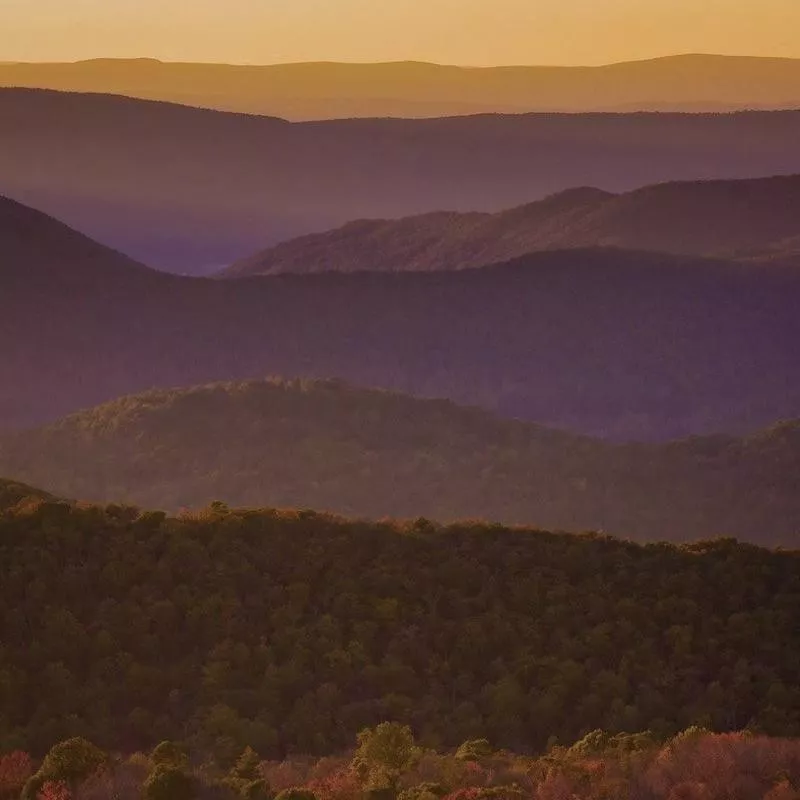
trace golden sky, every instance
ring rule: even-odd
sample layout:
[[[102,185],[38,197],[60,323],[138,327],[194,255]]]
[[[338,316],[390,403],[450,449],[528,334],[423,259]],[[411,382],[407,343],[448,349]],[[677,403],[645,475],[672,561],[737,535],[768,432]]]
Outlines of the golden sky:
[[[689,52],[800,57],[800,0],[0,0],[0,61],[74,60],[97,57],[153,57],[168,60],[262,63],[325,60],[359,61],[420,60],[459,64],[595,64]]]

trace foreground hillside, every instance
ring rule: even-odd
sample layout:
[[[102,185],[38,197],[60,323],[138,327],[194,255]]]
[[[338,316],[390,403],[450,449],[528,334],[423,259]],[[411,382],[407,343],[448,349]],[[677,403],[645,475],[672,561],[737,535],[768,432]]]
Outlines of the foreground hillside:
[[[536,251],[604,246],[733,259],[794,261],[800,253],[800,175],[751,180],[668,183],[646,187],[620,195],[589,188],[568,190],[538,202],[494,214],[441,212],[395,220],[365,220],[352,222],[339,229],[290,240],[237,263],[222,274],[231,277],[282,272],[359,271],[426,271],[467,269],[505,261]]]
[[[800,112],[761,112],[730,114],[580,114],[500,115],[424,120],[342,120],[293,124],[274,118],[246,116],[110,96],[0,88],[0,169],[2,192],[41,209],[148,264],[180,272],[197,273],[219,269],[280,240],[333,227],[364,217],[394,218],[441,209],[497,211],[576,186],[594,185],[608,191],[623,191],[660,181],[750,177],[800,173]]]
[[[663,544],[642,546],[594,536],[580,537],[478,524],[438,528],[423,520],[403,526],[340,520],[307,512],[229,511],[221,504],[180,520],[117,506],[97,507],[43,501],[15,506],[0,513],[0,606],[2,698],[0,741],[42,753],[56,740],[81,733],[107,749],[148,749],[165,737],[191,740],[204,749],[254,747],[264,754],[335,751],[348,746],[357,730],[388,718],[411,724],[424,740],[452,747],[470,736],[488,736],[498,747],[541,748],[552,735],[567,743],[596,727],[615,732],[648,729],[663,737],[699,721],[720,731],[752,726],[774,735],[797,735],[800,713],[796,668],[800,655],[800,561],[796,552],[772,552],[726,540],[680,547]]]
[[[768,545],[800,546],[800,494],[796,483],[800,468],[800,424],[788,423],[748,438],[699,438],[663,445],[615,445],[495,417],[445,401],[426,401],[384,392],[359,390],[334,382],[271,381],[215,385],[180,391],[158,391],[126,398],[69,417],[53,425],[0,440],[0,474],[14,475],[65,496],[170,509],[201,507],[221,497],[233,505],[319,508],[354,516],[452,519],[484,519],[566,530],[601,530],[637,539],[678,541],[724,534]]]
[[[373,64],[311,63],[248,66],[216,64],[165,63],[150,59],[121,60],[103,59],[73,63],[26,63],[0,64],[0,85],[117,94],[239,112],[277,116],[295,120],[362,117],[435,117],[493,112],[514,113],[537,111],[647,110],[670,111],[718,111],[739,109],[800,107],[800,60],[702,55],[688,55],[594,67],[538,67],[465,68],[414,62]]]
[[[102,263],[88,269],[49,235],[50,225],[40,220],[25,233],[36,260],[6,259],[1,243],[19,229],[0,231],[0,290],[4,304],[0,320],[4,380],[0,384],[0,430],[38,424],[111,399],[155,387],[182,386],[276,374],[303,377],[338,377],[353,383],[448,399],[552,427],[627,439],[679,438],[693,433],[744,432],[798,416],[800,380],[795,343],[800,337],[800,271],[782,265],[744,264],[603,249],[533,254],[500,267],[444,273],[279,276],[226,281],[181,278],[148,270],[119,268],[118,255],[107,251]]]

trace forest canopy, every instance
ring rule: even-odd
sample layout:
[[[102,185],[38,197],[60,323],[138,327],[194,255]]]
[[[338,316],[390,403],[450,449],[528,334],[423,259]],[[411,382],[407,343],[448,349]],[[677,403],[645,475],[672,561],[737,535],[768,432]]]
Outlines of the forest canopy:
[[[567,743],[598,727],[613,733],[648,729],[663,738],[696,723],[725,732],[745,728],[781,736],[800,734],[800,691],[796,681],[800,652],[800,553],[766,550],[727,539],[686,545],[636,544],[595,534],[577,536],[475,523],[440,526],[424,518],[405,523],[346,520],[309,511],[233,510],[221,503],[176,518],[131,507],[72,504],[47,498],[15,499],[13,494],[0,516],[0,560],[5,574],[0,589],[0,750],[24,749],[41,755],[56,741],[81,734],[107,750],[149,749],[163,739],[178,739],[199,750],[230,759],[247,744],[270,758],[296,752],[326,754],[347,747],[358,731],[388,718],[411,726],[425,747],[454,747],[468,739],[487,737],[497,748],[542,749],[552,737]]]

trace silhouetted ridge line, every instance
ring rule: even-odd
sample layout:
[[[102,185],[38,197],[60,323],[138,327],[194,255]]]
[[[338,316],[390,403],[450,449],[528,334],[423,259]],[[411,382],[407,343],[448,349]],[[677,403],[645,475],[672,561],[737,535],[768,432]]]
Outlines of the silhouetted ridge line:
[[[753,261],[794,261],[800,254],[800,176],[781,176],[761,179],[662,183],[618,195],[592,188],[575,188],[526,205],[493,214],[464,214],[440,212],[395,220],[361,220],[322,234],[314,234],[285,242],[234,264],[221,274],[226,277],[287,272],[352,271],[427,271],[468,269],[505,261],[535,251],[605,247]]]

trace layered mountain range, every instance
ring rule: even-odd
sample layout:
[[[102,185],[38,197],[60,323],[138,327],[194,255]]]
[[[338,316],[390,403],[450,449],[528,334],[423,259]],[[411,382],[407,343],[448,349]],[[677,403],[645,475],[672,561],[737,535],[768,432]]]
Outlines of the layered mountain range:
[[[663,439],[703,433],[748,431],[797,415],[800,387],[795,344],[800,338],[800,271],[779,262],[755,263],[600,248],[535,253],[492,267],[451,272],[281,275],[225,281],[179,277],[150,270],[34,211],[3,200],[1,243],[0,280],[4,380],[0,388],[0,418],[5,429],[48,421],[78,409],[154,387],[183,386],[272,374],[296,377],[338,377],[358,385],[397,390],[419,396],[441,397],[545,425],[620,439]]]
[[[3,193],[46,212],[147,264],[176,272],[200,274],[216,271],[279,241],[332,228],[361,217],[393,218],[439,210],[496,212],[578,186],[594,186],[607,192],[625,192],[660,181],[758,177],[800,173],[800,112],[785,111],[726,114],[566,114],[492,115],[421,120],[365,119],[296,123],[98,94],[74,94],[28,89],[0,89],[0,171]]]
[[[237,112],[278,116],[294,120],[358,117],[435,117],[483,113],[518,113],[534,111],[723,111],[739,109],[800,107],[800,60],[692,54],[594,67],[531,67],[469,68],[414,62],[363,64],[333,63],[305,63],[256,66],[159,62],[152,59],[115,60],[103,59],[73,63],[0,63],[0,85],[85,92],[111,93]]]

